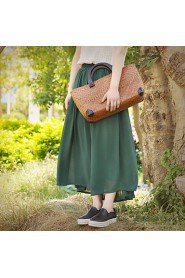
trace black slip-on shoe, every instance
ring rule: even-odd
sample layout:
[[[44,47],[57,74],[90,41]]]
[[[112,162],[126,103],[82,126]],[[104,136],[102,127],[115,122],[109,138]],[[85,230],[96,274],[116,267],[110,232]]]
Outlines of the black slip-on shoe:
[[[83,215],[77,219],[77,223],[80,225],[84,225],[88,224],[90,218],[94,216],[98,213],[100,212],[100,208],[99,210],[95,207],[93,205],[85,215]]]
[[[105,208],[101,208],[99,213],[98,213],[89,220],[88,224],[89,226],[100,227],[104,227],[110,225],[111,223],[115,223],[117,221],[116,216],[116,212],[115,207],[113,212],[108,212]]]

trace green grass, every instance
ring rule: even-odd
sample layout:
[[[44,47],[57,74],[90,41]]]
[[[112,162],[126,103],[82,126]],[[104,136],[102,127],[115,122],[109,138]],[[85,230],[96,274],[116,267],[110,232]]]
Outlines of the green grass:
[[[52,199],[62,199],[74,194],[76,192],[71,192],[67,191],[62,187],[56,187],[56,167],[57,163],[55,155],[52,157],[46,157],[43,161],[31,162],[27,162],[25,165],[16,167],[16,170],[7,170],[1,173],[0,180],[0,230],[25,230],[30,218],[32,217],[45,206],[45,201]]]
[[[87,194],[82,194],[75,191],[67,191],[62,187],[56,187],[56,174],[57,160],[56,156],[48,156],[42,161],[32,162],[28,162],[22,166],[17,166],[15,171],[8,170],[2,173],[0,177],[0,230],[13,231],[20,230],[81,230],[98,230],[98,228],[93,228],[88,226],[82,227],[76,224],[76,220],[81,214],[85,213],[92,203],[92,197]],[[141,191],[137,190],[135,199],[130,201],[115,203],[117,210],[118,219],[117,223],[101,230],[129,231],[136,230],[185,230],[185,221],[177,221],[171,213],[166,213],[159,209],[155,203],[152,195],[145,191]],[[139,173],[139,181],[142,182],[142,173]]]

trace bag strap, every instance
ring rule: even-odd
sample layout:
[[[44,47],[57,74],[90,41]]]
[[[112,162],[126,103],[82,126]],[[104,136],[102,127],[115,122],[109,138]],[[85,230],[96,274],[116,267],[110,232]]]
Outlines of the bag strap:
[[[94,73],[99,69],[103,69],[101,68],[107,69],[111,72],[110,73],[112,72],[112,65],[108,63],[98,63],[89,68],[88,73],[88,81],[89,87],[91,87],[95,86],[93,79]]]

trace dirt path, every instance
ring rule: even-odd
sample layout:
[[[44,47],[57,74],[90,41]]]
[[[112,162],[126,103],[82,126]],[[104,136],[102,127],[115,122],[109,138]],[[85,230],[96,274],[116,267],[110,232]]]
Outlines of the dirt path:
[[[164,224],[152,223],[147,221],[139,222],[134,221],[125,214],[118,215],[117,223],[112,224],[105,228],[99,228],[91,227],[87,225],[81,226],[77,224],[77,218],[81,215],[86,213],[91,206],[89,195],[85,194],[77,194],[79,195],[74,195],[62,200],[53,200],[46,203],[44,208],[37,213],[29,222],[26,230],[37,231],[152,231],[175,230],[179,230],[181,227],[173,226],[169,227]]]

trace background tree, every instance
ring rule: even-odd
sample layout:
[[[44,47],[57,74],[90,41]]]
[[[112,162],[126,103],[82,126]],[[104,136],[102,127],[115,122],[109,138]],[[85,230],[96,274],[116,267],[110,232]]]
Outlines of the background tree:
[[[3,88],[4,94],[5,94],[10,91],[14,88],[16,89],[16,102],[11,104],[11,112],[18,112],[15,110],[17,110],[23,114],[24,114],[26,118],[28,114],[28,88],[26,82],[26,81],[29,77],[31,73],[31,67],[30,69],[29,61],[25,59],[20,60],[17,54],[16,49],[19,47],[6,47],[4,51],[1,53],[0,60],[0,78],[1,94]],[[1,96],[0,98],[0,104],[1,118],[2,116],[2,109]]]
[[[29,59],[31,66],[34,71],[34,75],[29,77],[27,80],[27,84],[32,88],[33,94],[33,102],[43,107],[49,109],[54,103],[62,104],[65,112],[65,106],[64,101],[67,93],[70,70],[73,53],[75,49],[74,47],[66,47],[44,46],[42,47],[38,46],[34,47],[20,47],[16,50],[19,54],[19,57]]]

